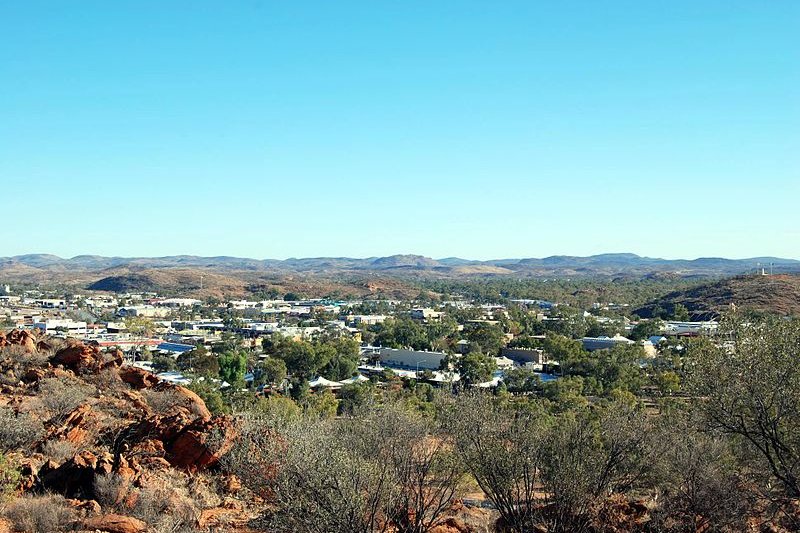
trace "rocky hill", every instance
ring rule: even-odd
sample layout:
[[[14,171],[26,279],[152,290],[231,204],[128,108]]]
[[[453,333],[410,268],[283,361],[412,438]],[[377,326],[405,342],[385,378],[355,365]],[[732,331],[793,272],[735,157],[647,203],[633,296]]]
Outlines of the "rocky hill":
[[[635,311],[640,317],[651,317],[659,308],[671,313],[676,304],[683,304],[695,317],[712,316],[730,309],[733,304],[738,309],[753,311],[776,313],[786,315],[800,315],[800,275],[782,275],[769,276],[753,275],[734,277],[699,285],[689,289],[672,292],[650,302]]]
[[[25,331],[0,332],[0,453],[4,457],[2,481],[20,497],[7,504],[3,514],[22,530],[47,531],[70,529],[127,533],[198,530],[238,531],[251,517],[241,500],[235,497],[239,482],[213,469],[232,446],[237,432],[231,417],[212,415],[201,398],[186,388],[162,383],[146,371],[122,365],[121,352],[101,352],[98,348],[75,341],[42,340]],[[18,477],[12,477],[9,468],[15,468]]]

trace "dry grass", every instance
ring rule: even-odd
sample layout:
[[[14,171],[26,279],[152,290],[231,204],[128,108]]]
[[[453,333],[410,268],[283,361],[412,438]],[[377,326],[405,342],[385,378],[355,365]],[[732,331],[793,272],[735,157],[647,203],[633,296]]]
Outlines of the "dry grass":
[[[4,510],[3,514],[12,524],[15,531],[23,533],[34,533],[66,531],[72,529],[75,521],[75,513],[62,496],[53,495],[33,496],[26,495],[11,502]]]

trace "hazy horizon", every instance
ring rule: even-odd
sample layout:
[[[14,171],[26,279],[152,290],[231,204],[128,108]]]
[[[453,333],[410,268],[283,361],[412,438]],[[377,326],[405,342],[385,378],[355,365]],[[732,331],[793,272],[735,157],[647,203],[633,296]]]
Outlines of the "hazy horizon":
[[[733,256],[661,257],[646,256],[629,252],[603,252],[589,255],[567,254],[549,254],[537,256],[510,255],[506,256],[483,258],[460,256],[427,255],[411,252],[392,253],[385,255],[351,256],[345,255],[319,255],[276,257],[243,256],[217,253],[205,255],[178,253],[159,255],[108,255],[92,253],[82,253],[70,256],[65,256],[43,252],[28,252],[23,254],[5,255],[0,255],[0,257],[45,256],[55,256],[63,260],[68,260],[80,257],[95,257],[129,259],[156,259],[166,257],[178,257],[185,256],[205,258],[227,258],[262,261],[280,261],[310,259],[348,259],[361,260],[397,256],[417,256],[438,261],[452,259],[483,262],[492,261],[511,261],[527,259],[543,259],[551,257],[571,257],[582,258],[602,256],[627,255],[635,255],[642,259],[670,261],[690,261],[702,259],[723,259],[737,261],[756,259],[774,259],[794,261],[800,261],[799,257],[788,257],[764,255],[744,256]]]

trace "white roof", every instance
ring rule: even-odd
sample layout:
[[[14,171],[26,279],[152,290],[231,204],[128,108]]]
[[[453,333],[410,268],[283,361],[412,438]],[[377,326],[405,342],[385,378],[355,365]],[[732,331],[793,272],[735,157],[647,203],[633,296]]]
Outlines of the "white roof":
[[[492,388],[497,387],[502,380],[500,377],[495,377],[490,381],[477,384],[473,385],[476,387],[485,388]]]
[[[309,386],[312,388],[324,387],[328,388],[341,387],[341,384],[338,382],[328,380],[320,376],[313,380],[309,381]]]
[[[358,383],[368,382],[370,380],[364,376],[360,374],[345,380],[340,381],[339,383],[343,385]]]

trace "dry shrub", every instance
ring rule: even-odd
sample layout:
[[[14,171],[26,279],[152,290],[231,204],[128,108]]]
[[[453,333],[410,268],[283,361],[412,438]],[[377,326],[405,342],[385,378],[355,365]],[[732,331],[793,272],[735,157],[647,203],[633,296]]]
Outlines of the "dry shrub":
[[[86,382],[92,385],[105,394],[109,394],[118,393],[126,390],[130,390],[130,386],[125,383],[121,378],[117,369],[115,368],[107,368],[96,374],[87,374],[84,378]]]
[[[174,472],[171,476],[167,474],[156,479],[151,479],[145,487],[135,487],[130,481],[115,474],[96,476],[94,484],[95,498],[105,511],[131,515],[147,523],[153,531],[193,531],[203,505],[195,499],[182,474]]]
[[[25,533],[58,532],[72,529],[75,519],[75,513],[62,496],[54,495],[30,496],[26,495],[11,502],[5,509],[3,514],[12,524],[15,531]]]
[[[0,451],[5,452],[16,450],[25,450],[30,449],[33,443],[39,438],[43,431],[43,427],[41,423],[32,419],[28,414],[22,413],[15,413],[13,409],[6,407],[0,407]]]
[[[62,420],[73,410],[95,393],[94,388],[87,385],[77,378],[67,376],[60,378],[50,378],[40,381],[38,385],[39,395],[45,407],[56,421]]]
[[[223,500],[219,493],[220,489],[217,485],[217,480],[211,480],[204,476],[197,475],[190,478],[187,484],[187,488],[199,507],[204,508],[216,507],[222,504]]]
[[[148,405],[152,408],[154,412],[163,413],[177,405],[186,405],[186,396],[173,389],[168,388],[163,390],[145,389],[140,392]]]
[[[74,443],[64,440],[48,440],[42,447],[42,454],[59,463],[71,458],[78,454],[80,450]]]
[[[33,368],[43,368],[48,366],[49,354],[44,352],[27,353],[23,346],[11,345],[0,349],[0,378],[0,384],[14,386],[18,385],[27,371]]]
[[[107,512],[111,510],[125,515],[125,500],[128,495],[136,492],[130,480],[115,474],[108,474],[106,475],[96,475],[94,481],[94,498],[101,506]]]

